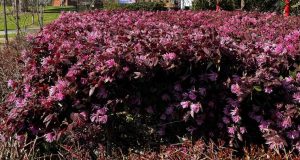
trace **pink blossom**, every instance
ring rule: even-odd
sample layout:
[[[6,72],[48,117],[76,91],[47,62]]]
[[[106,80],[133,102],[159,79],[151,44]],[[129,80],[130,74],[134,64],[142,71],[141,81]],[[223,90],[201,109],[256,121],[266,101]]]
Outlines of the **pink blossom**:
[[[286,77],[285,80],[285,82],[289,83],[293,81],[293,78],[291,77]]]
[[[48,133],[44,135],[45,140],[50,143],[56,140],[56,137],[54,133],[52,132],[50,133]]]
[[[108,68],[112,68],[116,66],[117,65],[114,59],[109,59],[111,60],[108,60],[105,62],[108,67]]]
[[[244,127],[240,127],[240,133],[243,134],[247,132],[246,128]]]
[[[300,102],[300,92],[296,92],[298,93],[294,93],[293,96],[294,100],[298,102],[299,104]]]
[[[13,88],[14,86],[14,81],[10,79],[9,81],[8,79],[8,84],[7,85],[9,88]]]
[[[272,149],[281,149],[285,146],[287,145],[286,141],[281,137],[279,135],[275,135],[273,136],[267,137],[266,141],[267,140],[266,144],[268,144],[271,150]]]
[[[283,120],[281,125],[282,125],[283,128],[288,128],[292,126],[292,122],[290,117],[289,116]]]
[[[176,58],[176,54],[174,53],[167,53],[163,55],[164,60],[170,61],[175,59]]]
[[[139,43],[135,45],[134,48],[135,52],[141,52],[142,50],[143,49],[141,44]]]
[[[56,87],[58,91],[64,91],[66,87],[67,87],[69,83],[67,81],[63,80],[58,80],[58,81],[55,87]]]
[[[241,117],[239,116],[233,116],[232,118],[233,122],[238,123],[241,119]]]
[[[230,114],[234,116],[235,115],[237,115],[239,111],[237,107],[236,107],[232,110],[231,110]]]
[[[293,44],[289,44],[288,46],[287,44],[287,48],[288,52],[294,54],[296,51],[296,49]]]
[[[105,107],[97,109],[96,113],[100,115],[103,115],[107,113],[108,109]]]
[[[105,124],[107,122],[108,116],[106,115],[100,115],[92,114],[91,119],[91,121],[96,123]]]
[[[87,35],[87,39],[89,43],[93,43],[97,38],[98,36],[98,32],[97,31],[95,32],[91,32]]]
[[[195,93],[193,92],[189,92],[189,95],[188,95],[191,100],[196,100],[197,97]]]
[[[107,110],[108,109],[104,107],[102,108],[97,109],[96,113],[93,113],[90,118],[92,122],[103,124],[107,123],[108,117],[106,114]]]
[[[24,99],[20,99],[20,98],[16,100],[15,103],[16,107],[19,108],[24,107],[26,103],[26,100]]]
[[[82,119],[87,120],[87,113],[85,112],[80,112],[79,114],[84,118]]]
[[[269,94],[273,92],[272,88],[270,87],[266,87],[264,90],[264,92]]]
[[[236,128],[237,127],[228,127],[228,133],[232,135],[235,134]]]
[[[41,65],[44,67],[46,67],[51,64],[52,60],[51,57],[46,57],[42,59]]]
[[[278,44],[275,49],[274,52],[277,54],[282,54],[283,50],[284,49],[283,44]]]
[[[184,107],[184,109],[189,107],[190,102],[189,101],[185,101],[180,103],[182,107],[183,109]]]
[[[256,59],[258,64],[261,65],[267,61],[267,56],[263,54],[264,55],[259,55]]]
[[[127,72],[129,71],[129,67],[123,67],[123,69],[126,73]]]
[[[56,87],[52,86],[51,88],[50,86],[49,92],[49,96],[53,96],[56,92]]]
[[[299,71],[296,75],[296,80],[299,81],[300,81],[300,73]]]
[[[240,86],[238,84],[234,84],[232,85],[231,86],[231,92],[234,93],[239,96],[240,95],[242,94]]]
[[[59,93],[55,94],[54,99],[59,100],[57,101],[62,101],[65,97],[65,95],[61,92],[57,92]]]
[[[259,128],[262,132],[263,131],[269,130],[268,129],[270,125],[270,123],[266,121],[261,121],[260,126],[259,124]]]
[[[200,103],[196,103],[198,104],[192,104],[190,105],[191,111],[191,116],[194,117],[194,113],[198,113],[202,107]]]
[[[25,84],[24,86],[24,90],[26,93],[30,91],[30,85],[29,84]]]

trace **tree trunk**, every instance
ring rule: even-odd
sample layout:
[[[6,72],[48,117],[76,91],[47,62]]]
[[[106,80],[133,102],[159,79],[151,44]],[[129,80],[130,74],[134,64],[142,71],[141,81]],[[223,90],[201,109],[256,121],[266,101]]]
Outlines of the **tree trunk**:
[[[28,12],[28,7],[29,3],[28,0],[21,0],[21,11],[24,12]]]
[[[4,20],[4,24],[5,38],[5,43],[8,44],[8,38],[7,25],[7,21],[6,6],[6,0],[3,0],[3,8]]]
[[[241,10],[243,10],[245,6],[245,0],[241,0]]]
[[[19,0],[15,0],[15,4],[16,18],[16,25],[17,29],[16,27],[17,33],[17,39],[19,37],[20,33],[20,23],[19,22],[20,18],[19,14],[20,10],[20,1]]]

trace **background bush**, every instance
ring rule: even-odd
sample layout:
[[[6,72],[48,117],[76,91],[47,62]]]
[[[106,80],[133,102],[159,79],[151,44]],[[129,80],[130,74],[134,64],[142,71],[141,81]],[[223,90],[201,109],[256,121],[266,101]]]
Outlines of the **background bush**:
[[[284,5],[285,5],[283,0],[245,0],[245,7],[242,9],[249,11],[274,12],[281,13],[283,12]],[[216,1],[210,0],[195,0],[193,4],[193,9],[196,10],[215,10],[216,6]],[[229,11],[234,10],[241,9],[241,4],[240,0],[222,0],[220,4],[220,5],[223,10],[227,10]],[[291,13],[295,15],[299,15],[299,7],[296,7],[295,4],[300,3],[295,0],[290,2],[292,4],[290,5],[295,7],[291,7]]]
[[[122,9],[135,11],[137,10],[154,11],[161,11],[166,10],[165,5],[164,3],[160,2],[140,2],[129,4],[123,4],[111,2],[107,3],[105,3],[104,8],[105,9],[109,10]]]
[[[193,2],[193,7],[191,7],[195,10],[215,10],[216,8],[216,1],[212,0],[196,0],[194,1]],[[235,0],[224,0],[220,3],[220,7],[224,10],[231,11],[237,9],[239,9],[240,3],[239,5],[239,1]]]
[[[300,80],[299,65],[300,22],[299,17],[287,17],[282,21],[283,17],[265,13],[225,12],[218,13],[213,11],[201,12],[186,11],[150,12],[140,11],[136,12],[126,11],[98,11],[82,13],[65,13],[58,20],[47,26],[38,35],[27,37],[31,47],[22,53],[22,80],[9,81],[9,85],[13,90],[7,100],[7,104],[0,107],[3,111],[1,130],[3,138],[14,135],[21,141],[27,136],[28,140],[40,137],[37,143],[43,153],[58,153],[58,144],[75,144],[96,155],[99,146],[106,146],[109,152],[113,148],[120,148],[125,151],[147,148],[158,150],[161,143],[172,144],[186,138],[196,140],[200,138],[217,140],[222,139],[230,146],[239,149],[246,143],[267,144],[270,149],[278,150],[286,148],[296,153],[300,146],[299,127]]]

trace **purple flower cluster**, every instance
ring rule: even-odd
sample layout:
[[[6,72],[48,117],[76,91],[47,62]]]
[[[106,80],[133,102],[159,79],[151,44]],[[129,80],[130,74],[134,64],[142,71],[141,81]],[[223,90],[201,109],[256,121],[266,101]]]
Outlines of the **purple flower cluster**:
[[[31,45],[22,55],[24,66],[22,73],[23,80],[18,82],[11,81],[7,84],[15,90],[9,96],[6,108],[7,114],[3,117],[5,132],[20,135],[24,134],[44,136],[49,143],[73,132],[78,136],[93,137],[105,129],[110,121],[119,115],[125,115],[126,122],[142,118],[145,120],[136,122],[143,123],[156,131],[161,136],[178,133],[167,133],[183,128],[195,136],[207,136],[211,138],[225,138],[231,144],[246,140],[251,141],[253,137],[262,137],[270,147],[274,149],[288,147],[299,150],[300,142],[300,67],[300,17],[285,18],[270,14],[235,12],[210,12],[175,11],[161,12],[98,11],[81,13],[64,13],[58,20],[47,26],[38,35],[27,37]],[[170,125],[178,121],[184,122],[177,125]],[[101,143],[87,139],[94,143]]]

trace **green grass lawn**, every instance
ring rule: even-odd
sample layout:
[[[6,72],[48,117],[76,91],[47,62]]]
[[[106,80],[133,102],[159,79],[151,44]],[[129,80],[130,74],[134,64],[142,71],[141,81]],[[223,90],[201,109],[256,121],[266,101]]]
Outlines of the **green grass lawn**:
[[[11,38],[16,37],[16,34],[12,33],[14,34],[8,34],[8,38]],[[0,38],[5,38],[5,35],[0,35]]]
[[[62,11],[73,11],[76,9],[72,6],[62,7],[58,7],[48,6],[45,8],[44,19],[44,25],[48,24],[57,19]],[[30,13],[22,13],[20,16],[20,24],[21,28],[28,27],[32,28],[33,27],[37,27],[39,26],[38,22],[38,18],[36,14],[34,17],[34,23],[32,23],[32,17]],[[13,16],[12,15],[8,15],[7,17],[8,21],[8,30],[12,30],[16,29],[15,20]],[[4,29],[4,21],[3,10],[3,6],[0,6],[1,9],[0,10],[0,31],[3,31]],[[7,10],[11,10],[11,7],[8,7]]]

